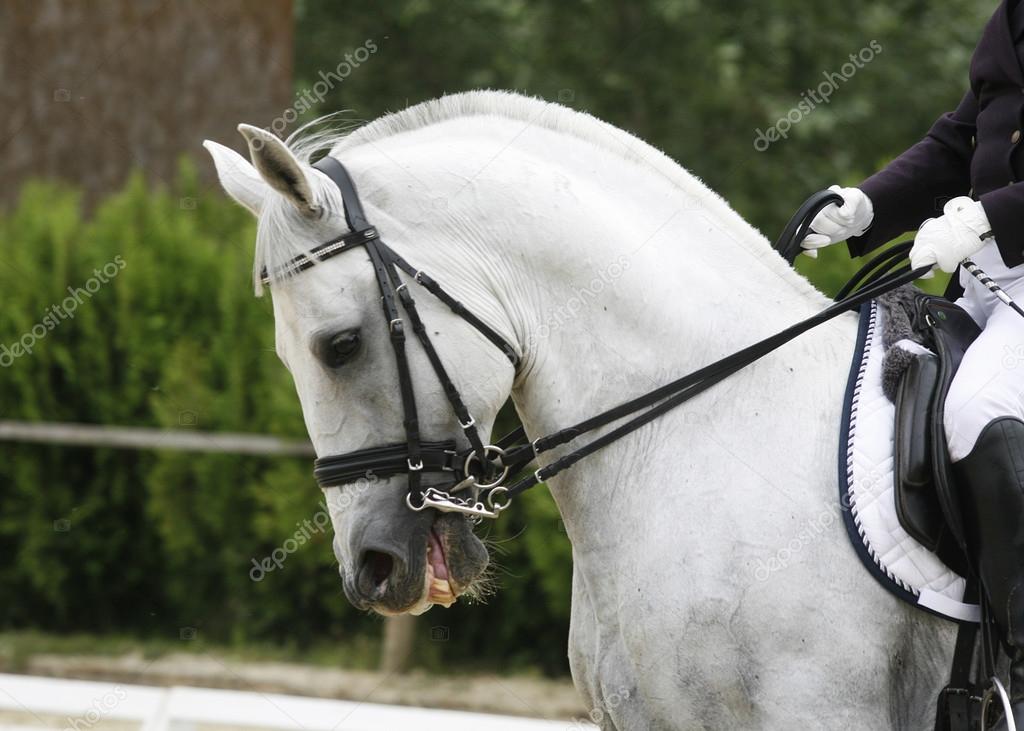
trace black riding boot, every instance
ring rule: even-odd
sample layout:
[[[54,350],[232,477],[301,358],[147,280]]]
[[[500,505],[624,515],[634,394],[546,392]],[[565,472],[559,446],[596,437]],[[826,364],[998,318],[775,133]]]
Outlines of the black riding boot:
[[[1024,422],[1011,418],[1001,418],[987,425],[970,456],[955,465],[970,546],[978,563],[982,582],[1003,639],[1010,647],[1011,664],[1009,692],[1017,728],[1024,731]],[[995,728],[999,731],[1009,728],[1004,718]]]

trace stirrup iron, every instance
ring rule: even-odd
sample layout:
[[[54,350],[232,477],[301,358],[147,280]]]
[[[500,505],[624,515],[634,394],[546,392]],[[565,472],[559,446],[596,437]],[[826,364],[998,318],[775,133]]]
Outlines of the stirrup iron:
[[[998,677],[993,676],[990,681],[991,685],[982,698],[981,715],[981,731],[987,731],[991,727],[989,723],[989,712],[994,699],[998,698],[1002,706],[1007,726],[1007,731],[1018,731],[1009,697],[1005,687]]]

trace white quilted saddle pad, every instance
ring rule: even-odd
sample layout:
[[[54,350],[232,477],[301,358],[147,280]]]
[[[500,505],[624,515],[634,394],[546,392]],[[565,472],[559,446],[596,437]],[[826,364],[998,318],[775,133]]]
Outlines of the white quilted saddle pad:
[[[882,366],[884,355],[882,326],[885,310],[873,301],[862,308],[860,330],[844,407],[843,430],[840,449],[840,493],[846,525],[855,549],[870,573],[888,589],[907,602],[941,616],[958,621],[978,621],[980,614],[977,605],[963,603],[966,580],[949,568],[933,553],[920,544],[903,529],[897,517],[895,497],[894,454],[895,408],[882,391]]]

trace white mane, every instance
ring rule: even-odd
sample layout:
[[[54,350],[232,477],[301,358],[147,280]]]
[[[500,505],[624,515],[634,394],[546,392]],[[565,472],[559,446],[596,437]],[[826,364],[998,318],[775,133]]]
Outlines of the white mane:
[[[701,180],[656,148],[636,137],[588,114],[536,98],[505,91],[471,91],[446,96],[418,104],[398,112],[390,113],[354,130],[324,129],[324,123],[337,119],[337,115],[328,115],[301,127],[288,138],[287,144],[301,161],[306,162],[317,152],[329,149],[331,154],[343,160],[345,151],[363,144],[378,142],[392,136],[459,118],[478,116],[502,117],[573,136],[621,158],[650,170],[666,180],[680,191],[681,199],[697,205],[728,234],[784,281],[788,282],[801,294],[821,295],[804,277],[795,274],[782,258],[772,253],[767,239],[731,208],[728,203],[704,184]],[[296,219],[289,216],[290,221],[280,220],[276,213],[287,214],[287,207],[281,205],[261,222],[256,251],[256,270],[268,265],[272,269],[301,251],[280,252],[280,236]],[[271,233],[277,241],[270,243]]]

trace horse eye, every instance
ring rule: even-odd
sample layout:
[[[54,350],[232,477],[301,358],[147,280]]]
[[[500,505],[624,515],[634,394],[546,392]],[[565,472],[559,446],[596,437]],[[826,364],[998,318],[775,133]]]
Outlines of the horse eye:
[[[356,329],[341,332],[327,338],[325,346],[322,350],[322,357],[325,364],[331,368],[336,368],[346,363],[358,353],[361,343],[360,331]]]

